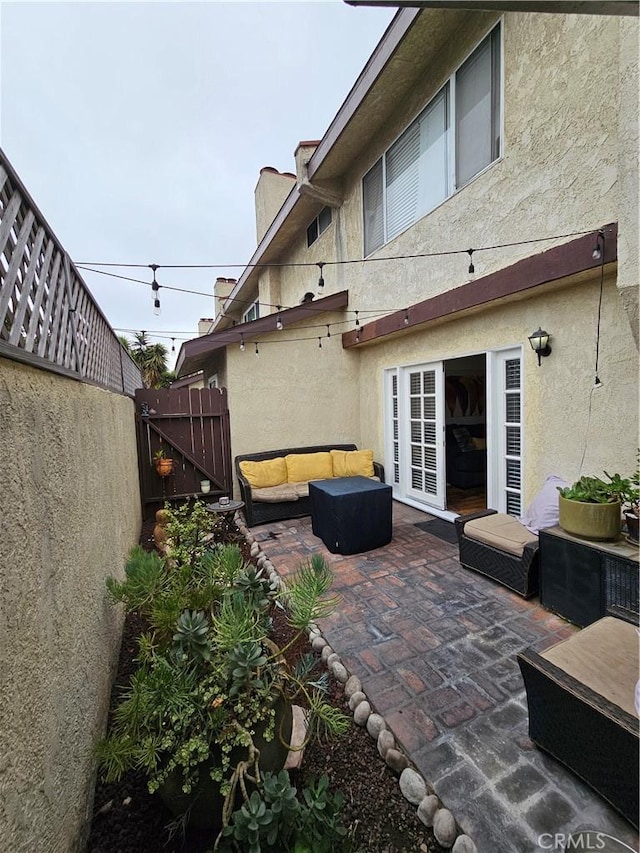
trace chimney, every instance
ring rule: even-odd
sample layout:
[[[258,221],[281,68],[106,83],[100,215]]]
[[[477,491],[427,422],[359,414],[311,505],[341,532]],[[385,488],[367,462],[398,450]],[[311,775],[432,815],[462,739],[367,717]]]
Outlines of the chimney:
[[[214,307],[215,319],[221,314],[224,303],[233,290],[238,280],[232,278],[217,277],[214,286]]]
[[[295,184],[295,176],[291,173],[280,173],[275,168],[267,166],[260,169],[260,176],[254,192],[255,197],[256,231],[257,243],[259,244]]]
[[[321,141],[317,140],[315,141],[300,141],[295,152],[296,172],[298,185],[308,182],[307,171],[307,164]]]
[[[198,322],[198,336],[203,336],[209,334],[215,318],[201,318]]]

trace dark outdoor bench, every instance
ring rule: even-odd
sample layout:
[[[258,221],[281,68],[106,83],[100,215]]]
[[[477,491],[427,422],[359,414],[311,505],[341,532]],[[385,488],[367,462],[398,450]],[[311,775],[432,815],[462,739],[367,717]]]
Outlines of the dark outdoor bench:
[[[294,501],[280,501],[276,503],[266,503],[253,500],[250,484],[240,471],[240,462],[247,460],[252,461],[263,461],[294,454],[326,452],[333,450],[343,450],[350,451],[358,449],[356,444],[334,444],[328,445],[288,448],[241,455],[235,457],[235,468],[240,490],[240,498],[245,504],[244,513],[248,527],[280,520],[304,517],[311,515],[311,502],[309,496],[303,496]],[[384,469],[382,465],[374,461],[374,474],[384,483]]]

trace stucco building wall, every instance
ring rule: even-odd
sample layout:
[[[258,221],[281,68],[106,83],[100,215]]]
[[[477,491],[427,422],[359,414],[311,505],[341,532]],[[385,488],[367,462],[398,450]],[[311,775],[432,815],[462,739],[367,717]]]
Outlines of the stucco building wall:
[[[255,346],[247,342],[244,353],[236,346],[227,348],[227,386],[234,455],[286,447],[333,443],[358,442],[360,430],[360,401],[358,375],[358,355],[345,353],[342,349],[340,334],[334,330],[330,339],[321,338],[322,348],[318,346],[318,335],[326,334],[326,329],[308,328],[321,321],[312,320],[303,325],[269,335],[260,335],[259,354],[255,354]],[[323,314],[322,320],[328,322],[339,319],[341,315]],[[282,343],[282,339],[307,337],[311,339],[297,342]]]
[[[584,282],[550,290],[524,301],[498,304],[485,312],[366,348],[361,361],[361,439],[363,446],[374,447],[376,458],[384,460],[383,418],[374,416],[384,410],[382,374],[385,368],[447,359],[517,346],[522,346],[524,469],[523,473],[524,505],[528,504],[549,474],[557,474],[571,482],[584,472],[601,476],[604,469],[626,475],[635,469],[638,428],[638,361],[634,342],[613,277],[606,280],[603,292],[599,370],[602,388],[594,391],[595,328],[600,286],[599,277]],[[540,324],[552,333],[552,352],[539,366],[526,338]]]
[[[120,638],[121,618],[106,596],[105,579],[109,574],[121,574],[125,556],[139,538],[141,518],[133,403],[129,398],[0,358],[0,433],[3,461],[0,497],[1,561],[0,694],[0,847],[15,853],[83,851],[93,796],[94,774],[92,748],[104,728]]]

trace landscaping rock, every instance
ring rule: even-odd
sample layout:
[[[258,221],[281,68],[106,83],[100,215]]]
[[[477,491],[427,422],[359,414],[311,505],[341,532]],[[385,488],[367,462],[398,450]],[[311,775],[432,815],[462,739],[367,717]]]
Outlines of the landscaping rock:
[[[395,774],[400,776],[409,766],[409,759],[404,753],[394,748],[387,749],[385,756],[385,763]]]
[[[386,724],[382,716],[376,713],[372,713],[367,720],[367,730],[371,737],[377,740],[379,735],[382,730],[386,729]]]
[[[395,748],[395,739],[392,733],[389,730],[385,729],[378,734],[377,745],[378,752],[384,759],[389,749]]]
[[[452,849],[452,853],[477,853],[477,847],[470,837],[466,835],[461,835],[457,837]]]
[[[254,541],[251,546],[250,551],[250,553],[252,557],[256,557],[259,555],[260,551],[260,547],[258,543]]]
[[[338,662],[334,662],[332,666],[332,671],[334,676],[340,683],[345,684],[348,679],[349,675],[346,669],[343,664]]]
[[[330,645],[326,644],[322,649],[321,654],[322,661],[326,663],[327,660],[332,653],[333,655],[333,650]]]
[[[451,848],[456,838],[457,832],[456,824],[452,814],[449,810],[443,808],[438,810],[435,816],[433,826],[434,835],[439,844],[446,848]]]
[[[354,693],[362,690],[362,686],[360,680],[357,676],[353,675],[352,674],[345,684],[344,693],[345,696],[348,700]]]
[[[332,669],[334,663],[339,662],[340,662],[340,658],[338,654],[334,652],[335,653],[331,654],[327,660],[327,667],[328,669]]]
[[[354,721],[357,725],[362,727],[365,726],[371,714],[371,707],[368,701],[365,700],[359,703],[355,709],[353,716]]]
[[[421,775],[411,768],[406,768],[401,774],[399,783],[403,796],[411,803],[417,805],[421,802],[427,793],[426,784]]]
[[[312,641],[312,648],[316,651],[321,651],[327,644],[324,638],[320,636],[316,636]]]
[[[417,811],[418,817],[423,824],[428,827],[432,827],[435,816],[439,808],[439,802],[437,796],[433,795],[426,795],[420,803]]]
[[[356,709],[357,705],[366,700],[366,695],[362,691],[358,691],[350,697],[348,704],[351,711],[353,711]]]

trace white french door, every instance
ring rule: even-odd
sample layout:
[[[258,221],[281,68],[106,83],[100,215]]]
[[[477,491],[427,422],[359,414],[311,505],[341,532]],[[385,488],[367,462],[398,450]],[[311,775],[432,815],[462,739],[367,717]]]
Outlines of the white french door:
[[[385,379],[386,425],[386,459],[387,481],[391,483],[396,496],[412,499],[444,510],[446,497],[444,450],[444,373],[442,361],[414,366],[395,368],[386,372]]]
[[[504,513],[519,516],[523,510],[522,502],[523,486],[522,478],[523,456],[523,393],[521,348],[490,353],[488,366],[489,386],[488,402],[489,426],[491,434],[490,451],[488,462],[488,505]]]

